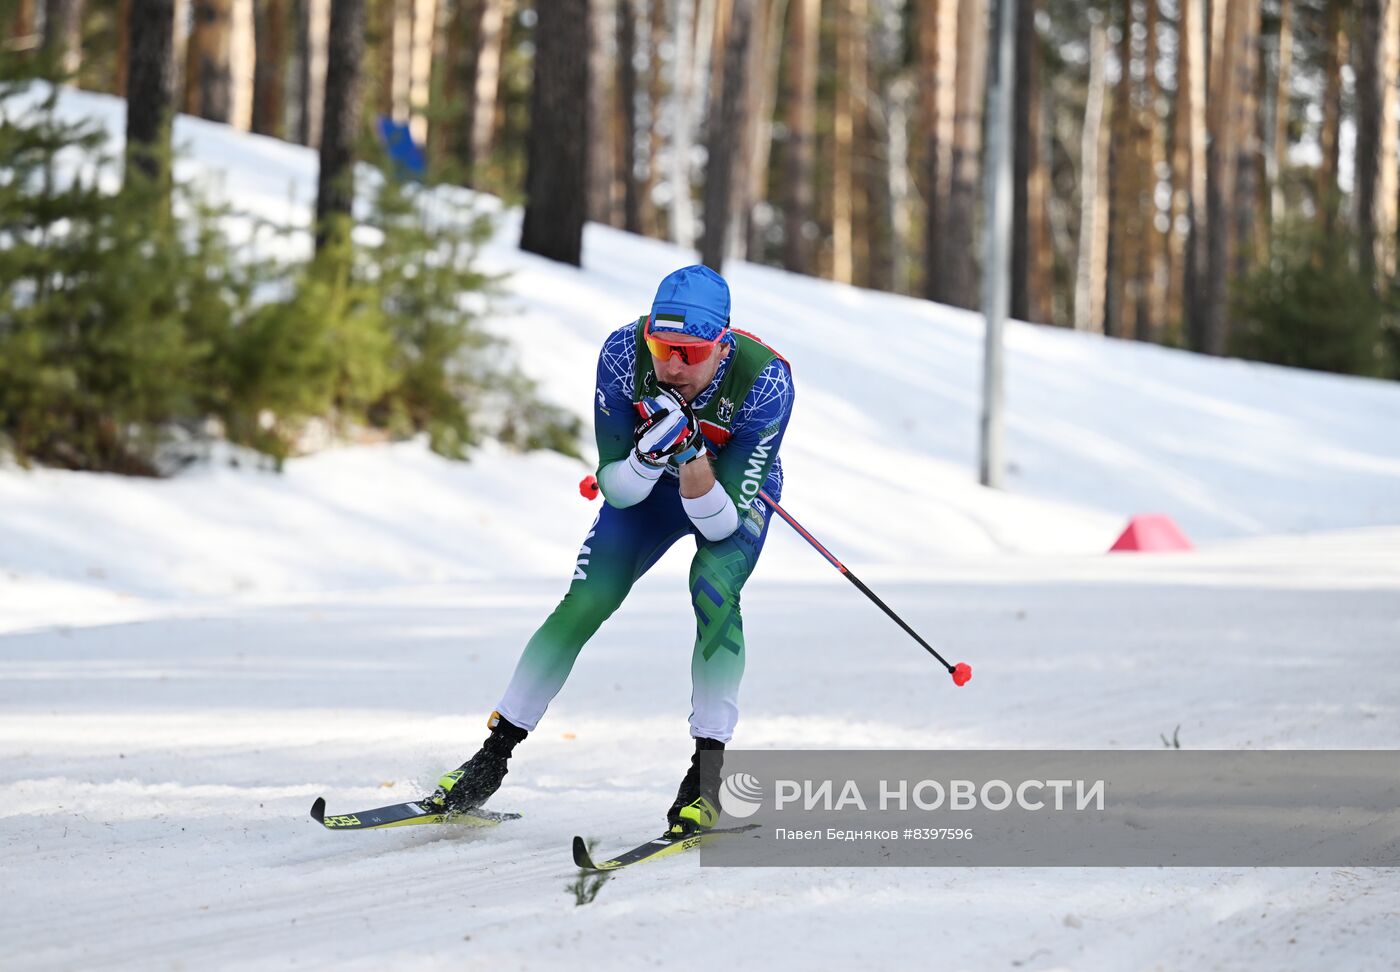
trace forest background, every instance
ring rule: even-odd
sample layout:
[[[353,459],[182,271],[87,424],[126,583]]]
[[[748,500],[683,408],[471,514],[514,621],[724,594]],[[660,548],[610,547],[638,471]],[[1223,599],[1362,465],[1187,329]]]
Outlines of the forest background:
[[[577,264],[586,219],[695,248],[710,266],[741,259],[967,308],[980,308],[985,125],[992,22],[999,2],[1014,3],[1016,28],[1011,304],[1013,318],[1226,355],[1381,378],[1400,376],[1400,219],[1400,0],[539,0],[3,0],[7,78],[36,74],[128,98],[126,185],[137,168],[149,183],[142,211],[166,211],[170,192],[169,116],[176,110],[319,149],[322,170],[314,221],[318,271],[299,267],[281,318],[261,307],[261,330],[229,322],[255,358],[312,307],[337,309],[327,337],[360,350],[358,361],[321,361],[324,391],[271,394],[268,363],[217,377],[250,401],[155,410],[216,417],[236,437],[279,455],[292,451],[308,415],[330,413],[394,430],[432,428],[441,452],[459,452],[486,433],[450,405],[470,398],[449,362],[483,342],[463,319],[414,337],[413,316],[453,292],[490,289],[470,273],[470,247],[452,260],[461,272],[426,291],[407,274],[392,294],[374,266],[387,262],[384,246],[357,257],[350,242],[357,158],[385,166],[369,207],[380,227],[415,209],[412,185],[464,184],[525,206],[522,248]],[[109,429],[107,459],[92,460],[93,442],[24,426],[13,390],[0,415],[20,454],[69,465],[130,466],[142,451]],[[576,430],[535,402],[509,437],[568,450]],[[414,253],[451,244],[440,219],[399,235],[399,264],[412,265]],[[404,362],[398,376],[366,364],[396,341]],[[370,304],[389,323],[343,325]],[[491,387],[529,396],[514,372]],[[235,246],[199,258],[237,263]],[[439,362],[423,373],[424,347]]]

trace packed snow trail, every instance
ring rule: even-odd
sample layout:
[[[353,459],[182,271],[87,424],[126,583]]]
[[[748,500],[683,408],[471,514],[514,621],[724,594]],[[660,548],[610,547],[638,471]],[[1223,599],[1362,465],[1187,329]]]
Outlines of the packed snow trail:
[[[11,903],[3,923],[8,955],[26,968],[316,965],[434,968],[644,967],[671,955],[722,949],[733,967],[890,965],[917,953],[947,968],[1172,968],[1393,967],[1400,879],[1393,871],[1155,869],[705,870],[687,856],[616,875],[589,906],[574,906],[569,838],[578,831],[611,849],[658,829],[690,747],[685,728],[690,633],[683,591],[659,574],[599,632],[540,730],[523,744],[495,804],[525,817],[485,833],[446,826],[331,835],[305,815],[318,793],[340,808],[411,799],[478,745],[483,717],[559,584],[527,583],[351,591],[272,602],[244,599],[125,624],[40,627],[0,637],[0,833]],[[881,593],[919,628],[978,664],[979,677],[963,689],[847,584],[752,583],[751,653],[737,747],[1154,748],[1179,725],[1184,748],[1394,748],[1400,675],[1391,657],[1400,632],[1396,531],[1366,531],[1294,542],[1255,542],[1185,556],[1023,559],[945,564],[942,578],[881,582]]]

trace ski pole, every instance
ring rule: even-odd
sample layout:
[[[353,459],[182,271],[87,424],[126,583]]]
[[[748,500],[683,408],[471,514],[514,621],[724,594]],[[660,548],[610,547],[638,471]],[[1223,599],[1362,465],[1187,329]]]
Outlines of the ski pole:
[[[955,665],[949,664],[945,658],[916,632],[876,594],[871,590],[837,558],[832,554],[806,529],[764,491],[760,490],[757,496],[765,502],[805,540],[853,584],[946,668],[956,685],[961,686],[972,678],[972,667],[963,661]]]
[[[757,497],[765,502],[805,540],[843,575],[945,667],[957,686],[965,685],[972,677],[972,667],[963,661],[952,665],[935,649],[916,632],[837,558],[832,554],[808,531],[764,491],[760,490]],[[579,485],[581,495],[590,500],[594,499],[600,494],[595,476],[585,476]]]

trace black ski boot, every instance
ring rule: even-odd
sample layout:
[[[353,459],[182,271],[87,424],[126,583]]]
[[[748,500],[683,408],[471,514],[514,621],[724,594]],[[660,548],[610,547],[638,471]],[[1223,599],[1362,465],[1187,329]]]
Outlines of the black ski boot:
[[[682,837],[712,828],[719,818],[719,794],[723,756],[701,761],[700,753],[710,751],[724,752],[725,744],[717,740],[697,737],[691,765],[682,781],[675,800],[667,814],[668,835]]]
[[[460,813],[479,807],[498,790],[508,770],[507,764],[515,745],[528,736],[528,731],[516,726],[494,711],[488,722],[491,733],[477,753],[459,768],[443,775],[439,780],[437,790],[423,802],[440,807],[446,813]]]

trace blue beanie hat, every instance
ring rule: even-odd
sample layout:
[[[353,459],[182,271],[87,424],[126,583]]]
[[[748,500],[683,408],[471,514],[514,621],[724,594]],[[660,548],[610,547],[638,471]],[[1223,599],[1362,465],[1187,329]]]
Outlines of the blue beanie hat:
[[[709,342],[718,338],[728,326],[730,317],[730,296],[728,284],[719,274],[701,264],[678,269],[665,277],[658,288],[651,312],[651,330],[681,332]]]

